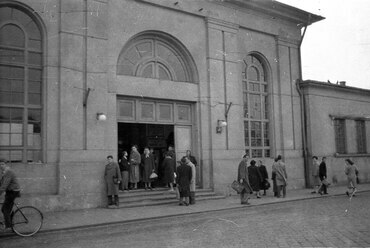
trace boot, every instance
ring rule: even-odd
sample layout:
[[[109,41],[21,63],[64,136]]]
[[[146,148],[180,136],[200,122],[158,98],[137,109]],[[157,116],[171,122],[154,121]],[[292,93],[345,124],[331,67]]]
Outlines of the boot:
[[[110,208],[112,205],[112,196],[110,195],[108,195],[108,206],[106,207]]]
[[[191,205],[195,204],[195,192],[190,192],[189,202]]]
[[[119,200],[118,195],[116,195],[114,196],[115,200],[115,204],[118,209],[119,207]]]

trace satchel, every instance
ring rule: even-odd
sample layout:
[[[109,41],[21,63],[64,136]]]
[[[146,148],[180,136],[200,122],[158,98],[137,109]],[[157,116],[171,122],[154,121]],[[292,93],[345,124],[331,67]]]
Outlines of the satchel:
[[[231,187],[238,193],[241,193],[245,188],[243,184],[240,183],[236,180],[234,180],[232,184],[231,183]]]
[[[150,179],[154,179],[158,178],[158,175],[154,172],[153,171],[149,177]]]
[[[322,184],[326,186],[329,186],[331,184],[329,182],[326,178],[322,180]]]

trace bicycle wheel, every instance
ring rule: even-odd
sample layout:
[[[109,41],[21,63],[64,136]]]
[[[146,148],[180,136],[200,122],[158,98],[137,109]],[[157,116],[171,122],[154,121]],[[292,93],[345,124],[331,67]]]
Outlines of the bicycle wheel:
[[[41,228],[43,223],[43,216],[41,212],[36,208],[31,206],[26,206],[18,208],[13,214],[12,217],[12,228],[14,232],[20,236],[26,237],[27,236],[31,236],[38,232]]]

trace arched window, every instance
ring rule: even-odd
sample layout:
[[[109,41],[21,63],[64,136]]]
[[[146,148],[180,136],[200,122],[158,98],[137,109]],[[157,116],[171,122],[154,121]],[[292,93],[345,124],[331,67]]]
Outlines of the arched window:
[[[42,35],[40,29],[32,17],[27,13],[15,7],[0,5],[0,157],[6,159],[11,162],[38,162],[42,161],[42,140],[41,136],[42,122],[42,43]]]
[[[268,91],[267,72],[265,67],[257,57],[253,55],[248,55],[243,61],[243,69],[242,73],[243,89],[244,115],[244,132],[246,153],[252,157],[270,157],[269,121],[268,102]]]
[[[156,32],[147,32],[147,33],[136,36],[127,43],[123,49],[118,59],[117,68],[117,75],[126,75],[140,77],[153,78],[163,80],[186,82],[197,82],[196,78],[195,67],[188,51],[176,40],[168,35]]]

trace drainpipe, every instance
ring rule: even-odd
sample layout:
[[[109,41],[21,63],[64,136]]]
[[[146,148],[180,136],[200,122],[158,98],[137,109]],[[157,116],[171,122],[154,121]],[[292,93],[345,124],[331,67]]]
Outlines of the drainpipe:
[[[307,121],[306,108],[306,104],[305,97],[302,91],[301,85],[300,85],[302,81],[302,70],[301,51],[301,47],[307,28],[307,24],[304,28],[304,30],[300,40],[298,49],[299,51],[298,56],[299,54],[299,78],[296,82],[296,87],[300,97],[301,119],[302,127],[302,131],[303,153],[304,162],[305,180],[305,187],[308,188],[310,187],[311,178],[310,177],[310,164],[308,151],[307,136]]]

